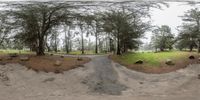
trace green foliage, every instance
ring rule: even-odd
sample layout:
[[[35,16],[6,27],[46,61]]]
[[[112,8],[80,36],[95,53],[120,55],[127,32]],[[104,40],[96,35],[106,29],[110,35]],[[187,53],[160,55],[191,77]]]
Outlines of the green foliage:
[[[10,41],[10,37],[9,36],[11,32],[12,26],[10,26],[10,20],[7,15],[9,14],[4,11],[0,11],[0,46],[1,50],[3,48],[7,48],[11,45],[8,45]]]
[[[149,25],[148,23],[144,23],[140,18],[144,16],[139,14],[141,13],[137,13],[133,11],[128,10],[124,8],[123,9],[117,10],[111,10],[107,12],[104,13],[102,17],[104,24],[103,23],[103,28],[105,32],[109,33],[116,38],[117,42],[117,54],[120,54],[125,52],[129,49],[132,49],[137,48],[140,42],[138,42],[138,38],[142,36],[146,30],[150,27],[147,26]]]
[[[189,48],[191,52],[194,49],[192,48],[198,47],[198,52],[200,52],[200,10],[197,8],[194,9],[188,10],[182,17],[182,19],[185,23],[184,22],[182,26],[181,27],[180,32],[178,36],[178,42],[177,47],[180,49],[185,48]]]
[[[170,27],[166,25],[162,25],[161,27],[157,27],[157,28],[153,30],[153,34],[151,42],[152,42],[153,46],[153,47],[157,49],[158,48],[161,50],[159,51],[164,51],[164,49],[169,49],[171,50],[174,43],[175,42],[173,34],[172,35]]]
[[[17,5],[16,8],[17,10],[11,12],[13,17],[14,20],[15,18],[15,23],[14,21],[13,25],[19,26],[15,28],[17,28],[20,30],[16,36],[15,37],[16,39],[20,39],[22,41],[28,46],[36,51],[38,55],[44,55],[45,43],[45,37],[49,35],[50,32],[49,31],[54,27],[58,26],[62,23],[63,23],[67,22],[70,11],[66,8],[69,8],[68,5],[61,4],[57,3],[50,3],[40,2],[42,3],[37,3],[21,5]]]

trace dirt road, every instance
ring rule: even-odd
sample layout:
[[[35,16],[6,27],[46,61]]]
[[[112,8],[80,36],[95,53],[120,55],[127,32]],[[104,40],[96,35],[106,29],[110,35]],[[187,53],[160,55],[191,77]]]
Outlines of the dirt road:
[[[163,74],[147,74],[134,71],[127,69],[120,65],[113,62],[106,57],[108,56],[87,56],[92,58],[92,61],[84,65],[84,67],[81,67],[67,71],[62,74],[58,74],[41,72],[37,73],[31,70],[28,70],[23,66],[16,64],[0,65],[0,73],[2,73],[0,76],[0,100],[199,100],[200,90],[200,81],[197,77],[198,74],[200,74],[200,65],[191,65],[187,68],[178,70],[179,71]]]

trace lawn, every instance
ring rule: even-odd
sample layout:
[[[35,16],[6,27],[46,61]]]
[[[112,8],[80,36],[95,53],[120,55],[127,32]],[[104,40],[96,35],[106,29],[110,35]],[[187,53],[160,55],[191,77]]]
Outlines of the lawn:
[[[160,72],[157,73],[167,72],[177,69],[182,68],[188,65],[189,64],[193,63],[197,63],[198,61],[199,54],[195,52],[177,51],[167,51],[165,52],[156,52],[158,53],[150,52],[133,53],[129,53],[121,55],[122,56],[112,55],[110,58],[117,62],[118,62],[123,65],[127,66],[129,68],[145,72],[154,73],[154,70],[157,74],[156,70]],[[174,66],[169,66],[165,64],[165,62],[167,59],[171,59],[175,64]],[[144,63],[140,65],[134,63],[139,60],[142,60]],[[196,59],[194,60],[190,60],[188,57],[192,55],[195,56]],[[165,69],[166,70],[161,70],[161,69]]]

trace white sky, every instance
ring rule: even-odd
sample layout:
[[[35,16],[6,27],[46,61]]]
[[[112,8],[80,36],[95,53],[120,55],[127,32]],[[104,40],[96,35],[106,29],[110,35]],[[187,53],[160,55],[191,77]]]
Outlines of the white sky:
[[[184,13],[185,12],[190,9],[195,7],[196,6],[191,6],[189,5],[185,2],[167,2],[169,3],[169,7],[163,6],[163,9],[162,10],[156,9],[152,9],[151,12],[151,16],[152,14],[151,19],[153,20],[152,24],[155,25],[161,26],[162,25],[167,25],[171,27],[172,31],[172,33],[176,35],[178,34],[177,30],[176,29],[178,25],[179,27],[182,23],[182,21],[180,17],[178,16],[182,16]],[[145,35],[145,38],[147,39],[142,39],[144,43],[145,42],[150,42],[150,38],[152,33],[151,32],[147,32]]]

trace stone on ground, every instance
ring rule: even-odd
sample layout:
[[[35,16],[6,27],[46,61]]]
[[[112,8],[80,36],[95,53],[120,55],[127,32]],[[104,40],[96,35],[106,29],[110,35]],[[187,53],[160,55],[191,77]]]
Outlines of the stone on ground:
[[[165,64],[170,65],[175,65],[175,64],[171,59],[167,59],[165,63]]]
[[[21,59],[19,60],[24,61],[29,61],[29,57],[25,56],[23,56],[19,58]]]
[[[54,63],[54,66],[61,66],[62,64],[63,63],[59,60],[55,60],[57,61]]]
[[[134,63],[136,64],[143,64],[143,61],[141,60],[139,60]]]
[[[194,59],[196,58],[192,55],[188,57],[190,58],[188,59]]]
[[[62,58],[64,58],[64,55],[59,56]]]
[[[82,61],[83,59],[79,57],[77,59],[78,61]]]

